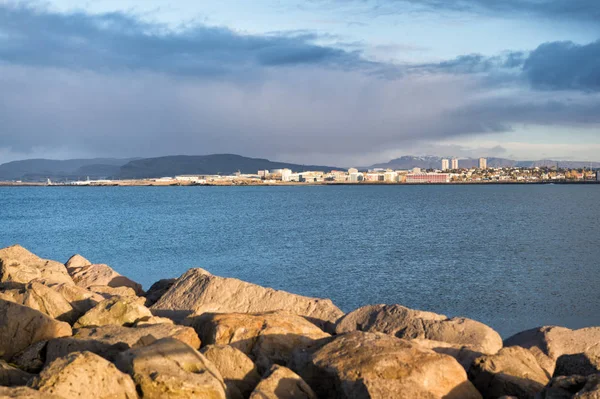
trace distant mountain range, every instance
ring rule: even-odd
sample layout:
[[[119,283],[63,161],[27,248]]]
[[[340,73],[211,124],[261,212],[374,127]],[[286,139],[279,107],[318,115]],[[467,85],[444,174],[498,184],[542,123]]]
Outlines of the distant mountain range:
[[[411,169],[416,167],[424,169],[439,169],[441,166],[441,161],[445,157],[431,156],[403,156],[384,163],[375,164],[364,169],[373,169],[377,168],[390,169]],[[579,168],[590,167],[590,162],[576,161],[563,161],[547,160],[525,161],[517,161],[509,159],[491,157],[487,159],[487,167],[523,167],[527,168],[540,167],[550,167],[558,165],[562,168]],[[470,158],[459,159],[459,168],[469,168],[478,166],[479,159]],[[591,168],[600,168],[600,162],[591,162]],[[444,159],[452,159],[448,157]]]
[[[58,160],[35,159],[10,162],[0,165],[0,180],[44,181],[48,179],[55,180],[75,180],[108,178],[119,179],[151,178],[189,174],[218,174],[229,175],[239,171],[243,173],[255,173],[259,170],[288,168],[295,171],[318,170],[331,170],[337,167],[318,165],[303,165],[281,162],[276,162],[258,158],[251,158],[230,154],[216,154],[201,156],[168,156],[155,158],[113,159],[100,158],[92,159]]]
[[[317,165],[304,165],[273,161],[230,154],[215,154],[200,156],[169,156],[153,158],[137,158],[121,159],[105,158],[61,160],[34,159],[10,162],[0,165],[0,180],[44,181],[48,178],[52,180],[73,180],[109,178],[118,179],[153,178],[186,174],[219,174],[228,175],[239,171],[243,173],[255,173],[259,170],[288,168],[294,171],[345,169],[340,167]],[[381,163],[358,169],[362,170],[379,168],[386,169],[410,169],[416,167],[424,169],[440,169],[442,157],[432,156],[403,156],[385,163]],[[487,158],[488,167],[531,167],[556,166],[557,161],[550,160],[528,161],[517,161],[500,158]],[[589,162],[569,161],[558,161],[559,167],[570,168],[591,167]],[[469,168],[478,165],[478,159],[459,159],[459,168]],[[600,168],[600,162],[590,164],[594,168]]]

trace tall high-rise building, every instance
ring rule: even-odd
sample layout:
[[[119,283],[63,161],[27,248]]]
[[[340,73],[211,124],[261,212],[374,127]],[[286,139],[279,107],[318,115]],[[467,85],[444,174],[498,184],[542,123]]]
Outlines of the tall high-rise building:
[[[459,169],[458,163],[458,159],[457,158],[453,158],[451,161],[451,168],[452,170],[456,170]]]
[[[479,158],[479,169],[487,169],[487,159],[485,158]]]
[[[449,160],[447,159],[442,159],[441,162],[441,167],[442,171],[445,171],[449,169]]]

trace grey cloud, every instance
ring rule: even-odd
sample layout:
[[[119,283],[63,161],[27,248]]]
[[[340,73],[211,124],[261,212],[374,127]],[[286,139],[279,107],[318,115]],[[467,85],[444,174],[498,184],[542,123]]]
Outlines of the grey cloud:
[[[225,28],[207,26],[199,24],[174,30],[158,24],[145,23],[133,16],[118,12],[95,15],[78,12],[63,14],[26,6],[0,3],[0,61],[22,65],[90,69],[98,71],[120,69],[140,70],[197,76],[213,76],[252,70],[258,67],[272,67],[304,64],[333,66],[345,69],[375,70],[378,65],[362,59],[359,52],[347,52],[340,49],[314,44],[318,36],[306,32],[276,33],[269,35],[244,35]]]
[[[524,72],[534,88],[546,90],[579,90],[593,92],[600,91],[600,40],[586,45],[578,45],[571,42],[557,42],[542,44],[529,55],[524,65]]]
[[[383,14],[404,13],[408,11],[407,6],[412,10],[436,11],[440,10],[475,13],[479,14],[528,17],[532,15],[540,17],[565,20],[586,21],[597,23],[600,19],[600,5],[597,0],[351,0],[356,4],[367,7],[376,14]],[[347,4],[349,0],[311,0],[317,3],[334,5]]]

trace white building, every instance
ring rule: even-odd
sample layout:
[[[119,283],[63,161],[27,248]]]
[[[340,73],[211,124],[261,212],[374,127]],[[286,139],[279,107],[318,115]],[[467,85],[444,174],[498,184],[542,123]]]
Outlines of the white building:
[[[454,170],[458,170],[459,168],[458,164],[458,160],[457,158],[453,158],[451,161],[451,169]]]
[[[364,179],[363,173],[357,172],[352,172],[354,173],[349,173],[349,176],[348,181],[351,182],[362,182]],[[354,170],[356,170],[355,168]]]
[[[479,169],[487,169],[487,159],[485,158],[479,158]]]
[[[289,169],[282,169],[281,172],[281,177],[282,181],[291,181],[291,179],[292,171]]]
[[[348,171],[349,176],[350,174],[354,174],[358,173],[358,170],[355,168],[349,168]]]
[[[443,171],[447,171],[449,168],[449,160],[447,159],[442,159],[441,162],[441,170]]]

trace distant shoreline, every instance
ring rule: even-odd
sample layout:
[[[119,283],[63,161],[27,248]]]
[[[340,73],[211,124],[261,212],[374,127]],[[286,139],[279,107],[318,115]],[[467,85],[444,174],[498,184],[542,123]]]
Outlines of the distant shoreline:
[[[359,182],[355,183],[347,182],[310,182],[260,183],[216,184],[212,183],[208,184],[192,184],[188,183],[166,184],[161,184],[156,182],[130,181],[115,182],[111,184],[101,184],[77,185],[57,183],[53,184],[30,182],[4,182],[0,181],[0,187],[108,187],[213,187],[239,187],[254,186],[259,187],[298,186],[302,187],[315,186],[428,186],[433,185],[437,186],[460,185],[568,185],[588,185],[600,184],[600,181],[594,180],[586,181],[539,181],[535,182],[529,181],[478,181],[438,183],[397,183],[375,182]]]

